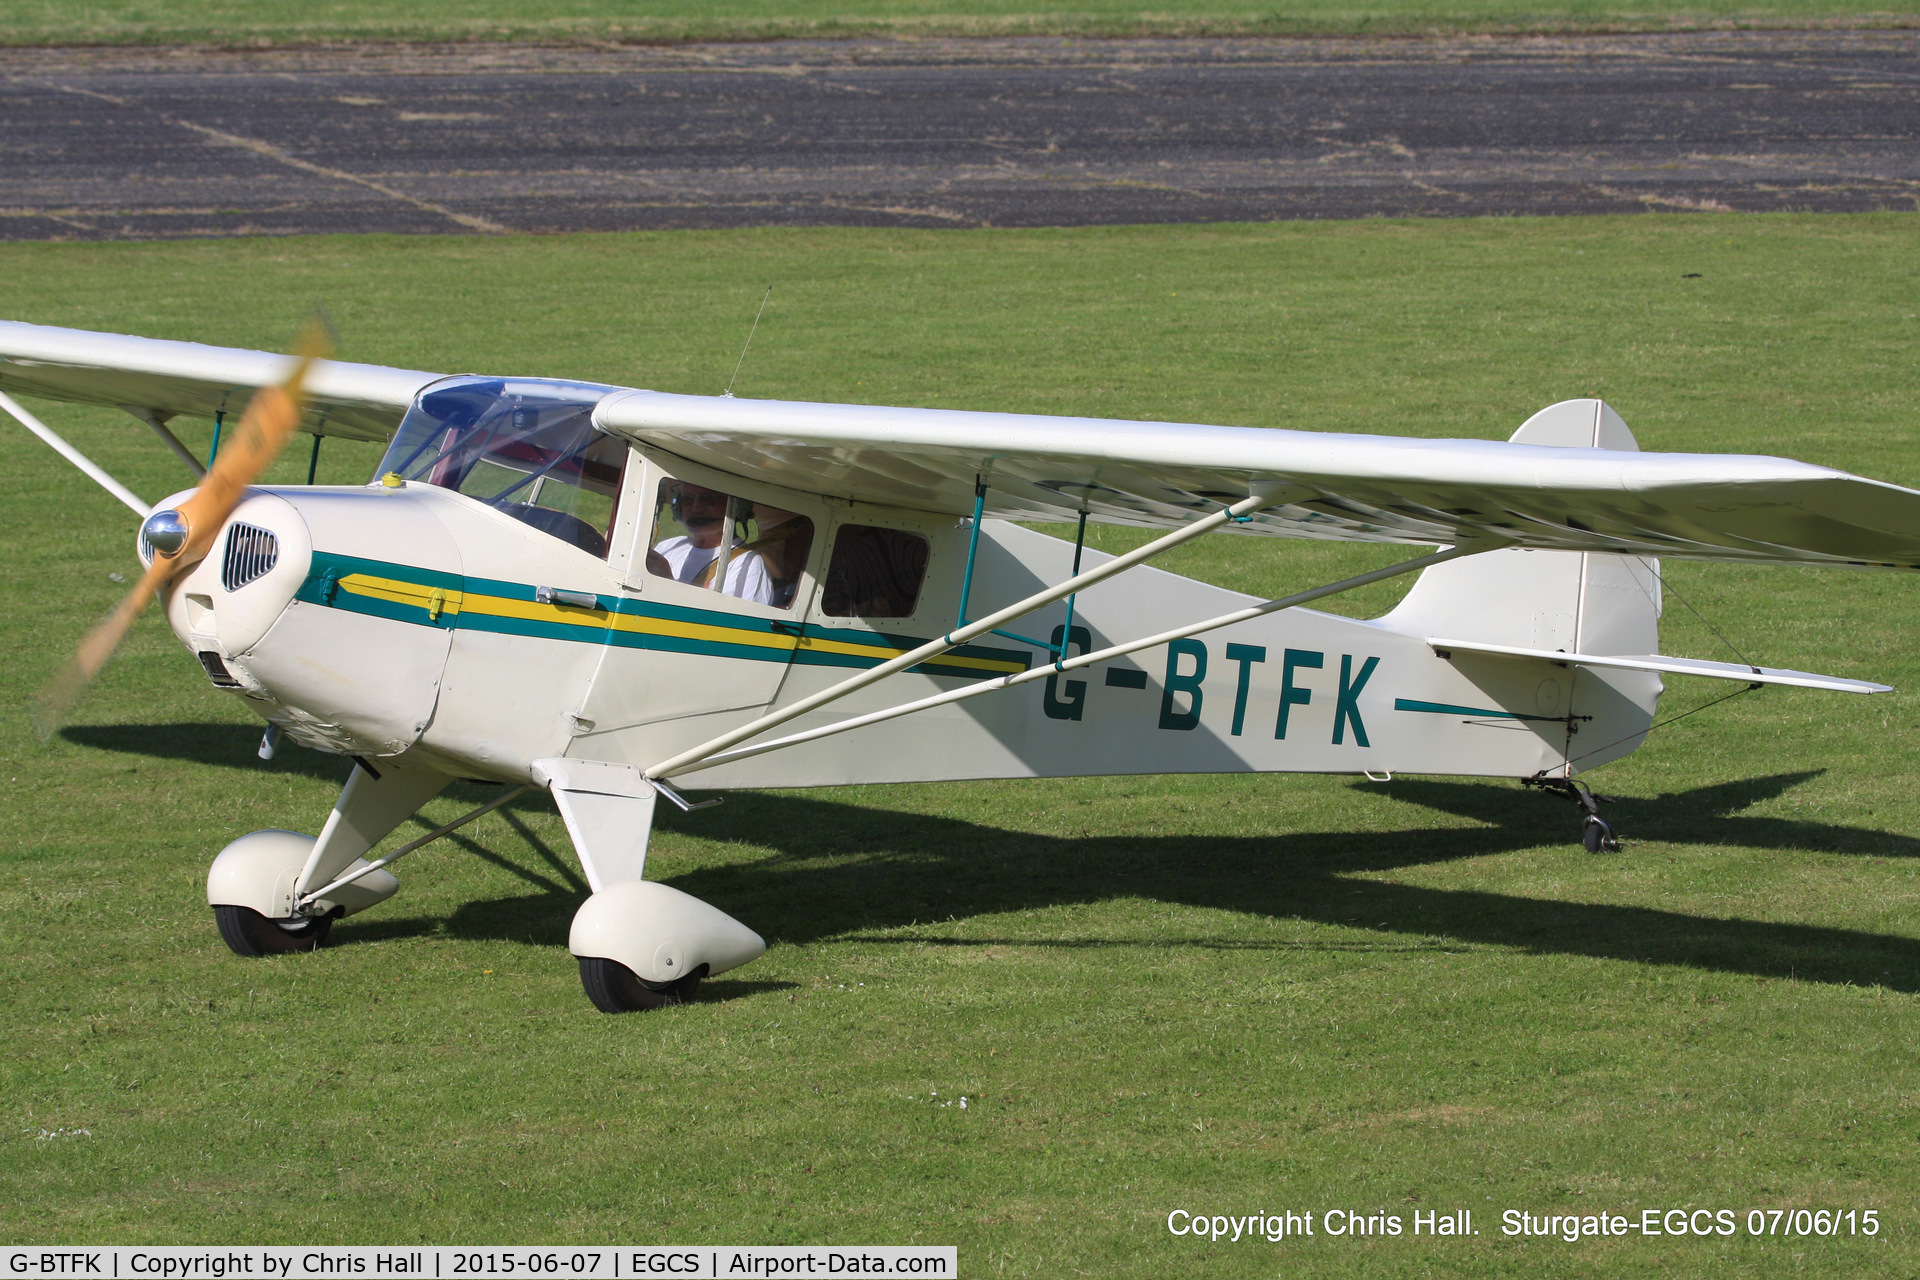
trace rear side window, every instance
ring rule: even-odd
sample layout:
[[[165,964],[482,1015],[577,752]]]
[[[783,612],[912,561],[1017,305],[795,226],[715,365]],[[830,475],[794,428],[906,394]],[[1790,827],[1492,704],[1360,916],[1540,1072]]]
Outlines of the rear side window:
[[[860,525],[844,525],[837,531],[822,599],[822,612],[833,617],[907,617],[913,614],[927,568],[929,552],[925,537],[893,529]]]

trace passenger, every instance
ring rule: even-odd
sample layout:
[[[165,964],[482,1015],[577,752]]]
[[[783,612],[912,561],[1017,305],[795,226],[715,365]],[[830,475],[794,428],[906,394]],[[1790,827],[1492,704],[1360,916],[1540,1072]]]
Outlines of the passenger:
[[[674,500],[675,515],[689,533],[661,540],[652,550],[660,558],[657,568],[653,553],[647,558],[651,571],[687,584],[712,589],[724,536],[730,548],[723,594],[764,605],[772,602],[773,586],[763,556],[742,546],[728,534],[729,496],[703,487],[682,483]]]
[[[792,512],[754,502],[752,509],[758,535],[745,549],[761,554],[773,585],[771,603],[780,608],[792,607],[811,547],[813,528],[811,521]]]

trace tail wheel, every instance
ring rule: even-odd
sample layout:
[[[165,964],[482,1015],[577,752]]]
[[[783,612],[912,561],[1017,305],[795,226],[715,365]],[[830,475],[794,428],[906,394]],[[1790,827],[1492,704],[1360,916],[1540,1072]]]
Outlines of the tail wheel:
[[[333,916],[284,921],[270,919],[247,907],[230,905],[216,905],[213,909],[222,939],[238,955],[251,957],[312,951],[323,945],[333,923]]]
[[[616,961],[597,957],[579,957],[581,981],[589,1000],[602,1012],[612,1014],[649,1010],[690,1001],[705,973],[705,966],[688,975],[669,984],[657,985],[644,982],[628,968]]]
[[[1588,852],[1593,853],[1618,851],[1619,847],[1618,841],[1609,825],[1599,818],[1590,815],[1586,818],[1583,830],[1583,845]]]

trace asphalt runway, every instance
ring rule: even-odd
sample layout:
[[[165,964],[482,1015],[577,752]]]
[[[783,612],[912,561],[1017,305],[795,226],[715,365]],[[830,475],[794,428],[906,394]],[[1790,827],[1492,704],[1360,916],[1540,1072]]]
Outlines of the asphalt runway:
[[[228,53],[199,50],[2,50],[0,63],[0,240],[154,238],[330,232],[520,232],[782,225],[1024,226],[1320,218],[1601,213],[1640,210],[1909,210],[1920,206],[1920,32],[1857,32],[1525,39],[791,42],[647,49],[484,46]]]

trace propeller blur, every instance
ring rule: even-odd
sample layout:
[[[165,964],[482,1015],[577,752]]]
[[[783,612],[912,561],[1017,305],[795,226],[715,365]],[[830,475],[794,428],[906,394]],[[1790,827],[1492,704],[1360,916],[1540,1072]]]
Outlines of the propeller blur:
[[[73,658],[59,670],[35,701],[35,721],[42,738],[49,737],[117,650],[137,617],[165,584],[205,553],[250,485],[263,473],[298,428],[303,407],[304,383],[313,362],[332,351],[325,325],[316,319],[305,325],[292,350],[297,362],[282,382],[259,389],[247,405],[228,451],[216,460],[193,493],[174,507],[151,514],[143,524],[143,536],[152,553],[143,575],[103,621],[82,640]]]

